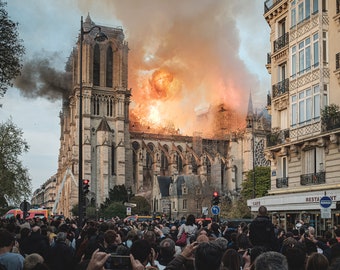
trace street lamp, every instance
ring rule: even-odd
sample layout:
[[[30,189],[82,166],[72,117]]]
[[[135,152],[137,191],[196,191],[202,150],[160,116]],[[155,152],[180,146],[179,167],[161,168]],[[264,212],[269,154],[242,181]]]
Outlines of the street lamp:
[[[82,124],[82,60],[82,56],[83,52],[82,51],[84,35],[89,34],[93,29],[97,28],[99,30],[94,39],[95,41],[100,42],[104,41],[108,39],[106,35],[101,32],[101,27],[97,26],[94,26],[87,31],[84,30],[83,25],[83,17],[81,16],[80,36],[79,57],[80,58],[79,65],[79,165],[78,170],[79,168],[78,189],[78,210],[79,220],[78,222],[81,227],[84,218],[86,214],[85,209],[86,208],[85,203],[85,198],[83,192],[82,186],[83,176],[83,142],[82,138],[83,134],[82,129],[83,129]]]

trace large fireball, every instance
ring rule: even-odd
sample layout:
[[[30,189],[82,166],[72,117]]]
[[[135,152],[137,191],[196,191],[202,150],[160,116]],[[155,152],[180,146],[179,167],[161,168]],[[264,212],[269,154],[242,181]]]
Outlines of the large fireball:
[[[173,74],[168,71],[163,69],[159,69],[159,70],[154,71],[149,81],[151,87],[151,91],[150,95],[152,99],[161,100],[165,100],[173,98],[180,93],[180,86],[178,80],[175,79]]]

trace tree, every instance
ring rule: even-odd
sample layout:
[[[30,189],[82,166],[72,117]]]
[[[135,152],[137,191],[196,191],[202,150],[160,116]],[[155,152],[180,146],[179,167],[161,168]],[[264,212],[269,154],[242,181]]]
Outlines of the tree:
[[[115,185],[109,192],[109,196],[101,206],[101,209],[103,209],[107,207],[113,202],[125,202],[129,200],[129,197],[133,197],[133,194],[128,195],[128,191],[126,188],[124,184],[122,185]]]
[[[5,9],[7,3],[0,0],[0,98],[4,96],[9,86],[12,86],[12,80],[19,75],[22,67],[22,58],[24,54],[25,50],[23,45],[21,44],[22,40],[20,40],[17,28],[18,24],[9,19],[7,11]]]
[[[105,209],[101,209],[100,214],[101,217],[112,219],[110,218],[117,216],[121,218],[125,218],[126,216],[126,208],[122,203],[118,202],[111,202]]]
[[[132,210],[134,214],[145,215],[149,215],[151,210],[151,206],[149,202],[145,197],[139,196],[134,196],[130,201],[131,203],[135,203],[137,206],[133,208],[132,209]]]
[[[256,197],[261,197],[267,195],[268,191],[270,188],[271,181],[270,174],[270,167],[255,167],[255,193]],[[251,199],[253,195],[254,180],[253,175],[253,170],[249,170],[251,171],[248,171],[246,180],[242,182],[242,188],[241,195],[246,199]]]
[[[21,202],[23,198],[27,198],[30,196],[31,188],[31,181],[28,175],[28,170],[23,165],[19,158],[23,153],[28,151],[29,147],[27,143],[23,138],[23,131],[14,124],[11,119],[8,120],[0,124],[0,183],[1,187],[0,192],[0,202],[12,203],[17,205]]]

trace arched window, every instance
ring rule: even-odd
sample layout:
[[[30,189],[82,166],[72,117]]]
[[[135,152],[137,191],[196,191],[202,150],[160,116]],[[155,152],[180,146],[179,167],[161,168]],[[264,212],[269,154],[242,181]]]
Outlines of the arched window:
[[[93,83],[95,86],[99,86],[100,84],[100,53],[99,46],[97,43],[94,48],[93,66]]]
[[[113,102],[111,98],[106,101],[107,105],[107,116],[112,117],[113,113],[112,114],[113,108]]]
[[[100,113],[100,98],[97,96],[93,96],[93,114],[95,115],[99,115]]]
[[[113,54],[111,46],[110,45],[107,49],[106,58],[106,87],[112,87],[113,83]]]

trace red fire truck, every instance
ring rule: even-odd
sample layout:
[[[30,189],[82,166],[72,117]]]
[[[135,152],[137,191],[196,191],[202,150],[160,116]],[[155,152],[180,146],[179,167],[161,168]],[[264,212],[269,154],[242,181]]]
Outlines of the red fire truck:
[[[49,216],[48,210],[39,208],[40,209],[30,209],[28,212],[28,217],[27,215],[26,219],[32,219],[36,217],[43,218],[48,218]],[[21,220],[23,217],[23,211],[19,209],[11,209],[2,217],[6,219],[13,218],[15,218],[19,213]]]

